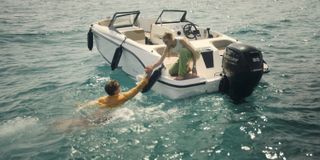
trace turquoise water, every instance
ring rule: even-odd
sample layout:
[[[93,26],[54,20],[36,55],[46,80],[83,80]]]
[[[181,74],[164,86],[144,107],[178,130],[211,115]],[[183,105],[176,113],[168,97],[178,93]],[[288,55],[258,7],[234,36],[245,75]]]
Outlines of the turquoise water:
[[[35,0],[26,1],[10,0],[0,0],[1,5],[0,16],[0,142],[0,159],[152,159],[293,159],[320,159],[320,121],[319,117],[320,87],[320,55],[320,0],[278,0],[244,1],[228,0],[224,1],[212,0],[185,1],[177,0],[150,1],[146,0],[132,1],[121,0],[115,1],[89,0],[85,1]],[[135,85],[135,81],[131,79],[121,70],[111,71],[96,49],[89,53],[86,47],[86,35],[91,23],[106,16],[110,16],[117,11],[138,10],[142,11],[142,15],[157,16],[162,9],[187,9],[189,19],[202,26],[207,26],[257,47],[263,51],[265,59],[271,68],[271,72],[265,75],[253,95],[248,98],[246,103],[235,105],[225,96],[218,93],[198,96],[183,100],[174,101],[161,96],[153,92],[139,95],[114,112],[110,121],[87,128],[79,128],[66,132],[58,132],[53,124],[58,121],[80,117],[93,109],[77,112],[77,105],[104,95],[103,87],[106,80],[111,78],[119,80],[125,90]]]

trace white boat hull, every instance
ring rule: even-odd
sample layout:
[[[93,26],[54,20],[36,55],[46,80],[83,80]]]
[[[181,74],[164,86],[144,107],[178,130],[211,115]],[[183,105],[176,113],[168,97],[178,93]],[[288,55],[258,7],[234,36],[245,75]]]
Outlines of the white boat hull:
[[[213,78],[209,79],[203,78],[198,78],[180,81],[173,80],[173,77],[167,77],[169,76],[166,70],[163,71],[164,76],[160,77],[160,78],[152,88],[152,90],[171,99],[180,99],[192,96],[200,95],[200,94],[217,92],[219,89],[219,83],[221,79],[221,76],[217,76]],[[161,56],[154,55],[146,50],[142,48],[136,47],[130,44],[131,40],[126,41],[128,42],[123,44],[124,49],[119,63],[119,67],[125,72],[133,77],[136,77],[144,73],[144,68],[149,65],[155,62]],[[99,29],[93,27],[92,30],[93,30],[95,42],[98,50],[100,52],[110,66],[116,48],[120,46],[124,38],[116,35],[114,37],[106,32],[101,33]],[[150,52],[152,49],[150,47]],[[142,56],[147,55],[149,56]]]
[[[169,68],[177,61],[178,57],[166,57],[163,63],[164,67],[161,71],[161,76],[152,88],[152,90],[171,99],[180,99],[207,93],[219,92],[219,83],[227,77],[223,74],[222,61],[222,57],[225,57],[226,49],[230,44],[239,44],[240,42],[232,38],[217,32],[212,32],[204,28],[198,28],[198,36],[194,31],[190,32],[185,31],[187,25],[196,27],[193,23],[184,19],[186,12],[182,11],[173,10],[173,12],[180,12],[184,14],[180,21],[162,24],[161,16],[165,9],[161,14],[156,22],[148,20],[142,21],[138,20],[139,11],[127,12],[120,12],[115,14],[112,19],[105,19],[93,24],[89,32],[92,32],[98,50],[106,61],[111,64],[117,48],[121,46],[123,50],[118,66],[126,73],[135,78],[144,73],[144,68],[157,62],[160,58],[165,46],[162,41],[161,37],[164,33],[169,32],[177,36],[183,28],[183,35],[189,38],[191,32],[194,36],[190,41],[191,45],[201,53],[200,57],[197,61],[197,69],[198,77],[182,80],[175,80],[175,77],[170,76],[168,72]],[[233,45],[236,54],[242,55],[243,54],[251,54],[251,51],[257,52],[252,60],[259,65],[262,60],[262,56],[259,57],[260,52],[254,48],[244,45]],[[226,57],[226,64],[239,63],[237,57],[232,57],[234,55],[231,50],[229,57]],[[128,16],[135,15],[136,19],[127,21],[121,18]],[[230,77],[234,84],[238,83],[238,78],[244,80],[237,74],[237,78]],[[237,84],[234,89],[239,91],[239,88],[242,84]],[[256,83],[248,87],[254,88]],[[129,22],[129,24],[124,25],[124,22]],[[252,72],[263,70],[258,67],[258,70]],[[230,67],[237,71],[236,67]],[[259,75],[255,77],[259,81]],[[120,25],[114,24],[118,21]],[[243,80],[243,84],[248,83]],[[231,94],[236,93],[231,90]],[[161,19],[161,23],[157,22]],[[252,63],[244,59],[248,63]]]

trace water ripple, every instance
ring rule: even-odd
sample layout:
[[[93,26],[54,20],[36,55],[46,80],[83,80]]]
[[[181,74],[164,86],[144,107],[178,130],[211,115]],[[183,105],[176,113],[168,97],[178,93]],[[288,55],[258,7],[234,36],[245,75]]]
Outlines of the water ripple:
[[[318,0],[256,1],[214,1],[200,0],[190,4],[183,1],[136,1],[120,0],[116,2],[102,0],[90,1],[47,1],[39,0],[21,1],[13,0],[1,2],[0,19],[0,91],[0,139],[0,154],[3,159],[240,159],[288,159],[317,159],[319,154],[319,138],[320,128],[319,115],[319,67],[320,63],[319,52],[319,31]],[[93,100],[105,94],[103,87],[107,80],[116,79],[120,81],[123,91],[135,86],[135,81],[121,70],[111,71],[96,49],[89,53],[86,47],[86,34],[90,24],[117,11],[129,11],[128,6],[140,9],[143,17],[157,16],[163,8],[170,9],[184,9],[188,11],[188,19],[200,25],[224,33],[262,50],[265,59],[271,67],[271,72],[264,75],[255,92],[242,104],[234,105],[227,96],[217,93],[198,96],[176,101],[169,99],[154,92],[140,94],[112,114],[113,119],[90,128],[80,128],[64,133],[53,132],[52,124],[62,118],[71,119],[83,116],[76,109],[77,104]],[[97,108],[88,108],[88,114],[93,113]]]

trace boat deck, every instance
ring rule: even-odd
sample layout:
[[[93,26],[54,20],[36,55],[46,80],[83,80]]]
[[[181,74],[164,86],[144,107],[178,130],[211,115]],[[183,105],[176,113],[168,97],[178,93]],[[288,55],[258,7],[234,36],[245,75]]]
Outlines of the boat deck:
[[[221,63],[221,59],[222,57],[217,53],[220,51],[217,51],[213,53],[213,62],[214,66],[211,68],[207,68],[204,61],[204,57],[202,56],[197,60],[197,64],[196,64],[198,76],[201,78],[212,79],[210,78],[215,78],[216,76],[220,76],[221,72],[222,72]],[[177,62],[178,58],[179,57],[167,57],[164,61],[165,68],[163,73],[167,78],[174,79],[175,77],[170,76],[169,71],[169,70],[173,64]],[[192,64],[191,62],[190,64]]]

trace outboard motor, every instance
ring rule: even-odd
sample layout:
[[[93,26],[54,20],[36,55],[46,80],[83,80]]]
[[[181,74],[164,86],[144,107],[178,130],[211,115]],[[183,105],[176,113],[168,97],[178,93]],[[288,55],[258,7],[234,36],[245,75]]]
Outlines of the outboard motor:
[[[247,45],[239,43],[233,43],[226,47],[226,52],[223,56],[222,64],[224,76],[220,83],[219,87],[219,91],[220,91],[229,95],[232,100],[236,101],[240,101],[251,94],[259,82],[262,76],[263,72],[263,59],[261,51],[260,51],[254,47]]]

